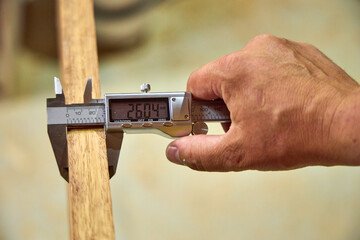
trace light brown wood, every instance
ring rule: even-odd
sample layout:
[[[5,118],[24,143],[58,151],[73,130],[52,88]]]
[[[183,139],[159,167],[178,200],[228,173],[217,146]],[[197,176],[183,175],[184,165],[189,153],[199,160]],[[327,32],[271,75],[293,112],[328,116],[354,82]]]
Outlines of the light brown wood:
[[[19,44],[20,30],[21,1],[5,0],[0,0],[0,92],[0,96],[10,96],[15,93],[16,57],[16,51]]]
[[[114,232],[111,201],[110,190],[108,179],[109,179],[106,154],[104,153],[105,145],[105,139],[103,130],[73,130],[68,134],[70,181],[69,188],[70,212],[70,231],[72,239],[114,239]]]
[[[68,190],[69,196],[69,208],[70,230],[71,239],[115,239],[114,230],[110,189],[104,129],[87,129],[85,130],[72,130],[67,133],[68,146],[69,176],[69,186]],[[61,73],[61,80],[67,104],[74,103],[83,103],[83,94],[86,82],[89,77],[93,77],[93,98],[101,98],[98,63],[93,6],[93,1],[89,0],[58,0],[57,6],[58,14],[58,27]]]

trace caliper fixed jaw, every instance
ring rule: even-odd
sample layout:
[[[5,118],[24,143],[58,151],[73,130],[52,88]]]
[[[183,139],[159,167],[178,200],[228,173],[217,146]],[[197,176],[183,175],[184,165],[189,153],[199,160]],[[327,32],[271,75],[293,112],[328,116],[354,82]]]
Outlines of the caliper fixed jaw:
[[[102,123],[89,124],[83,123],[79,126],[71,123],[61,124],[49,124],[49,111],[48,114],[48,133],[50,140],[61,176],[67,181],[69,181],[68,153],[67,138],[67,129],[92,128],[100,127],[104,128],[106,122]],[[92,78],[88,78],[84,93],[84,104],[65,104],[65,98],[60,80],[55,77],[54,81],[56,98],[47,98],[47,108],[79,106],[95,106],[104,105],[103,99],[92,99]],[[118,161],[123,138],[123,131],[111,132],[106,131],[106,143],[108,163],[109,173],[109,179],[116,173],[116,171]]]

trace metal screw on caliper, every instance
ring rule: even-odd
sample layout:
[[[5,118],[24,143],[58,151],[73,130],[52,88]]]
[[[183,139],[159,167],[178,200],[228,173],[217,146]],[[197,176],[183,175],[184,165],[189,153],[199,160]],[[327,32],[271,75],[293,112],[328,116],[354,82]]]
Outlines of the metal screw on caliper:
[[[145,92],[146,93],[150,92],[151,89],[150,84],[144,83],[140,86],[140,88],[141,92]]]

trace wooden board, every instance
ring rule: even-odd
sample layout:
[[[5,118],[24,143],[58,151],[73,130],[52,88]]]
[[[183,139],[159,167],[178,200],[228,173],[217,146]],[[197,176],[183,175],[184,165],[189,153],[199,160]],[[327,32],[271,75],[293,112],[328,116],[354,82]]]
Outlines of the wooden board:
[[[69,164],[69,189],[68,187],[69,201],[70,234],[71,239],[114,239],[114,230],[110,189],[104,129],[87,129],[85,130],[72,130],[67,132]],[[93,77],[93,98],[101,98],[98,64],[93,6],[93,0],[58,0],[57,4],[58,16],[58,28],[61,74],[61,80],[67,104],[83,102],[83,94],[86,82],[89,77]]]

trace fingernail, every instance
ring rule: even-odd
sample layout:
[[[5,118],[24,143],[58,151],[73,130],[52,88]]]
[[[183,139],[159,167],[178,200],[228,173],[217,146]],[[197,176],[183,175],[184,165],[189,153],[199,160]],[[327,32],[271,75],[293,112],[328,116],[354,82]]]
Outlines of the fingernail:
[[[174,146],[168,146],[166,151],[166,155],[168,159],[169,160],[174,163],[183,165],[182,161],[180,161],[179,152],[178,148]]]

